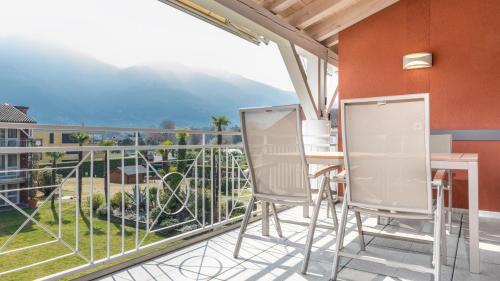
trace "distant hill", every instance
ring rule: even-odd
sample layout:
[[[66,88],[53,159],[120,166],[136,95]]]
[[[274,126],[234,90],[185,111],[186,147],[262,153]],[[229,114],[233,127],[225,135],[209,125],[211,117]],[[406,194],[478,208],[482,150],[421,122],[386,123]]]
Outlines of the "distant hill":
[[[164,119],[174,120],[178,127],[199,127],[208,126],[211,115],[227,115],[234,123],[238,123],[238,109],[244,107],[297,103],[298,101],[294,93],[285,91],[235,75],[209,74],[192,70],[178,65],[142,66],[120,69],[81,55],[62,49],[37,45],[18,40],[0,40],[0,103],[30,106],[30,115],[40,123],[102,125],[155,127]]]

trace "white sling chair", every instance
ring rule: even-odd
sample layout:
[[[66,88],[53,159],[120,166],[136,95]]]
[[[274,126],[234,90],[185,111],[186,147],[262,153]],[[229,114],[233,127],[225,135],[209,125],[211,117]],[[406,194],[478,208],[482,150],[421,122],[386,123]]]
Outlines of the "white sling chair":
[[[452,134],[439,134],[437,135],[430,135],[430,150],[431,154],[434,153],[452,153]],[[448,191],[448,198],[447,217],[447,221],[449,228],[450,235],[452,232],[452,174],[452,170],[446,170],[448,178],[447,184],[444,189]]]
[[[331,279],[336,281],[340,257],[356,259],[419,272],[432,274],[435,280],[440,280],[441,254],[445,255],[446,243],[443,228],[443,195],[445,171],[438,171],[432,181],[431,176],[429,141],[429,94],[410,95],[343,100],[341,106],[342,122],[342,138],[343,142],[346,188],[334,259]],[[372,236],[380,236],[384,238],[410,240],[416,242],[433,243],[433,266],[428,267],[389,260],[378,257],[369,256],[365,249],[364,234]],[[416,238],[400,237],[395,234],[370,232],[363,230],[359,213],[378,215],[385,217],[424,220],[434,220],[434,236],[432,240]],[[356,215],[361,253],[357,254],[349,253],[343,247],[348,211],[354,211]],[[434,185],[437,189],[437,207],[433,206],[432,191]]]
[[[267,204],[271,205],[277,233],[281,237],[282,233],[275,204],[280,204],[292,206],[309,206],[314,204],[313,216],[309,224],[309,235],[306,243],[304,264],[304,268],[307,268],[314,232],[321,202],[324,197],[329,201],[332,210],[334,226],[337,230],[337,219],[332,198],[332,193],[329,185],[328,172],[339,167],[333,166],[326,167],[315,173],[312,177],[323,177],[317,198],[314,202],[309,180],[308,167],[305,157],[301,129],[300,105],[288,105],[263,108],[245,109],[240,110],[241,126],[244,145],[252,182],[252,194],[245,213],[234,251],[234,257],[237,258],[255,200],[261,200],[263,210]]]

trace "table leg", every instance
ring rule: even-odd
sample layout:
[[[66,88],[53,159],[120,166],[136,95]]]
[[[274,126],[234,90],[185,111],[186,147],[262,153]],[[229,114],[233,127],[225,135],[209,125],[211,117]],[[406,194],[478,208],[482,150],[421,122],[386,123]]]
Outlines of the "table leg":
[[[480,265],[479,242],[479,227],[478,186],[478,162],[468,162],[468,183],[469,205],[469,238],[470,260],[470,273],[480,273]]]
[[[262,202],[262,236],[269,236],[269,204],[270,206],[269,202]]]
[[[309,218],[309,206],[305,205],[303,207],[303,217],[305,218]]]

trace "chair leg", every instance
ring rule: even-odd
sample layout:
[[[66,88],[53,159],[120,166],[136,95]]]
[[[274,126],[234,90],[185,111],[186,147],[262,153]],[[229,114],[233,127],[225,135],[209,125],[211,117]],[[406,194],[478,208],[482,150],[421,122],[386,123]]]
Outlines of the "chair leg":
[[[433,256],[434,272],[434,281],[439,281],[441,272],[441,251],[442,247],[441,242],[443,228],[442,230],[442,225],[443,213],[442,215],[443,207],[443,191],[442,187],[438,188],[437,202],[437,206],[435,215],[434,220],[434,252]]]
[[[330,207],[331,209],[330,204],[330,200],[327,201],[327,202],[326,217],[329,218],[330,218]]]
[[[441,258],[442,264],[447,264],[447,239],[446,234],[447,236],[446,227],[446,214],[444,211],[444,192],[443,190],[442,203],[443,211],[441,215],[441,227],[440,231],[441,237]],[[450,222],[450,232],[451,230],[451,220]]]
[[[282,232],[281,226],[280,223],[278,216],[276,205],[273,202],[271,205],[274,219],[275,223],[276,230],[277,232],[279,237],[283,237]]]
[[[255,201],[255,197],[252,196],[249,202],[241,225],[240,230],[235,247],[233,255],[234,259],[238,257],[241,246],[244,233],[245,233],[253,207]]]
[[[448,170],[448,181],[449,179],[448,188],[448,217],[449,233],[452,234],[452,212],[453,208],[452,203],[452,193],[453,195],[452,189],[453,191],[452,184],[452,174],[451,170]]]
[[[361,219],[360,212],[355,212],[356,221],[357,225],[359,239],[360,249],[363,251],[365,251],[365,245],[363,232],[362,227],[362,223]]]
[[[441,258],[442,264],[447,265],[447,239],[446,234],[446,221],[444,212],[443,212],[441,220]]]
[[[328,202],[327,211],[327,214],[329,210],[332,214],[335,231],[336,233],[338,230],[338,220],[335,207],[335,203],[333,200],[333,196],[329,183],[327,187],[326,188],[327,198]]]
[[[314,234],[317,220],[321,206],[322,198],[325,191],[326,185],[327,187],[326,177],[324,177],[318,194],[318,198],[314,207],[313,214],[313,215],[309,223],[309,227],[308,234],[305,246],[304,255],[304,260],[302,266],[301,273],[304,274],[307,272],[308,264],[309,261],[312,244],[314,238]]]
[[[331,276],[331,280],[335,280],[337,279],[338,271],[337,271],[339,264],[340,259],[340,255],[339,254],[343,247],[346,226],[348,211],[347,200],[343,200],[341,219],[339,227],[337,234],[337,242],[335,248],[335,253],[333,263]],[[344,195],[346,199],[346,197],[348,192],[345,188],[346,191]]]

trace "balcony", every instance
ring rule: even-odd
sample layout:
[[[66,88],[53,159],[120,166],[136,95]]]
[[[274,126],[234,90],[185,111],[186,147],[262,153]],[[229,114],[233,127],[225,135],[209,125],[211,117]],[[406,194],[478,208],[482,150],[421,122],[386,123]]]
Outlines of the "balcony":
[[[295,280],[326,280],[330,274],[336,237],[331,218],[326,215],[326,203],[321,207],[319,224],[325,227],[318,228],[313,245],[309,271],[307,275],[300,274],[308,221],[301,208],[279,208],[284,238],[278,238],[272,230],[269,237],[261,235],[261,203],[255,204],[252,219],[239,258],[232,258],[239,224],[251,193],[251,182],[239,132],[227,132],[95,127],[30,125],[34,129],[74,132],[85,132],[104,136],[112,131],[114,138],[111,146],[97,146],[90,140],[88,145],[63,147],[15,147],[5,148],[6,153],[31,153],[48,155],[41,161],[33,160],[33,168],[16,171],[31,176],[30,185],[13,190],[0,190],[1,199],[11,210],[0,212],[0,279],[5,280],[53,280],[85,274],[90,278],[105,280],[195,280],[203,279],[232,280],[290,279]],[[447,262],[443,270],[443,280],[468,280],[479,276],[469,273],[468,217],[466,212],[456,211],[454,215],[447,245]],[[433,246],[366,236],[367,251],[385,257],[391,257],[411,263],[430,264]],[[345,259],[342,263],[341,278],[349,280],[430,280],[431,276],[373,264]],[[493,218],[481,218],[481,277],[495,279],[500,267],[495,261],[500,257],[499,221]],[[432,236],[432,223],[417,223],[403,220],[379,221],[373,216],[362,216],[363,226],[381,233],[397,233],[411,237],[417,235]],[[345,244],[347,248],[359,253],[355,217],[349,217]],[[18,191],[29,192],[28,201],[15,205],[11,195]],[[50,157],[61,153],[81,155],[81,159],[69,161],[59,157],[54,164]],[[159,144],[163,138],[171,140],[168,145]],[[341,203],[336,203],[339,214]],[[125,139],[134,141],[131,146]]]
[[[30,140],[26,139],[0,139],[0,147],[23,147],[30,146],[32,142]]]

